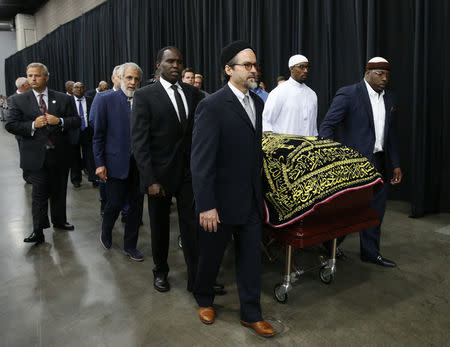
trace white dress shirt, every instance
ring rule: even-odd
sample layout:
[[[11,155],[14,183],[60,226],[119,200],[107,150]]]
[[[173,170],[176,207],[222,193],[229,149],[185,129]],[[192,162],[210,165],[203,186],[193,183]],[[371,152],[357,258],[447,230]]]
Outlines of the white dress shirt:
[[[77,112],[80,117],[83,116],[85,123],[85,127],[88,127],[87,110],[87,106],[86,99],[84,96],[80,98],[83,110],[83,115],[80,115],[79,110],[79,106],[80,102],[78,101],[79,97],[78,99],[74,94],[73,97],[74,98],[77,111]]]
[[[177,104],[175,97],[175,91],[171,88],[173,84],[167,81],[162,77],[160,77],[160,82],[167,93],[176,111],[179,121],[180,117]],[[186,119],[188,119],[189,113],[189,111],[186,97],[181,87],[177,81],[175,84],[177,87],[179,93],[180,93],[184,106],[186,115]]]
[[[255,107],[253,99],[250,95],[249,91],[248,90],[246,94],[243,93],[230,82],[228,82],[228,85],[233,93],[234,93],[245,110],[246,106],[245,107],[244,100],[245,96],[248,96],[249,100],[249,103],[254,115],[256,115]]]
[[[374,149],[373,153],[383,151],[384,136],[385,118],[386,113],[385,108],[384,97],[385,91],[383,90],[380,94],[373,90],[373,89],[364,78],[372,108],[373,117],[374,121],[375,135],[375,142]]]
[[[305,84],[296,81],[291,77],[285,82],[280,84],[270,92],[264,107],[263,116],[263,131],[271,131],[275,133],[308,136],[318,136],[317,123],[317,96],[315,92]]]

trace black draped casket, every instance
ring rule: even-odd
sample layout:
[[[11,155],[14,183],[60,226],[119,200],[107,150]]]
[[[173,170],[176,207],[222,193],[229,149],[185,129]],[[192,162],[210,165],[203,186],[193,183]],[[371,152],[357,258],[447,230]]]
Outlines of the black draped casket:
[[[351,191],[363,189],[383,182],[381,176],[370,162],[358,152],[337,142],[316,137],[307,137],[264,132],[262,144],[263,152],[263,171],[264,199],[266,215],[266,223],[275,228],[281,228],[292,224],[313,212],[319,205],[326,204],[341,195]]]

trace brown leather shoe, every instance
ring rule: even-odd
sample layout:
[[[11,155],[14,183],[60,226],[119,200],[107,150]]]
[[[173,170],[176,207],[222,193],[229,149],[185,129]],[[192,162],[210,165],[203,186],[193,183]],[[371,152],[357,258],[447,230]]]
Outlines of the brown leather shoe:
[[[215,312],[213,307],[211,306],[207,307],[199,307],[198,313],[201,321],[206,324],[210,324],[214,323],[215,316]]]
[[[248,327],[254,329],[257,334],[264,337],[269,337],[274,336],[276,332],[270,324],[265,321],[264,320],[252,323],[250,323],[240,320],[242,321],[240,321],[243,326]]]

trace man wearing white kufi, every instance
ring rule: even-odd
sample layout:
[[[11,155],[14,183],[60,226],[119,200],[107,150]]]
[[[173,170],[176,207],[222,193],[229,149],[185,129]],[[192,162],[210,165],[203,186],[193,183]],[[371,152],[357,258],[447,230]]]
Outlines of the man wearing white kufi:
[[[389,185],[399,184],[402,180],[402,172],[400,166],[397,144],[396,125],[397,109],[394,96],[386,87],[389,83],[391,66],[388,61],[381,57],[374,57],[368,61],[363,79],[355,84],[343,87],[338,90],[328,111],[320,127],[319,136],[326,138],[334,138],[336,127],[341,124],[342,133],[339,141],[360,153],[367,158],[382,175],[385,184],[374,188],[370,206],[379,213],[381,223],[376,227],[365,229],[360,232],[360,256],[362,261],[370,262],[387,267],[395,267],[397,263],[384,257],[380,253],[380,244],[381,226],[386,206],[386,202]],[[343,257],[343,252],[339,250],[341,257]]]
[[[302,55],[294,55],[289,60],[289,68],[291,72],[291,76],[288,81],[279,85],[270,93],[266,102],[263,114],[263,131],[271,131],[277,133],[307,136],[317,136],[317,96],[315,92],[304,83],[308,76],[309,69],[308,64],[308,59]]]

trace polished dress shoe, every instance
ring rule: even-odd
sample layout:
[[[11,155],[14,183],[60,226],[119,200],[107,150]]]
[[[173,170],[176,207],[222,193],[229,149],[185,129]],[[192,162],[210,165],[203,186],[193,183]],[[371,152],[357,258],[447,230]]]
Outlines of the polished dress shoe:
[[[72,184],[74,185],[73,186],[76,188],[80,188],[81,186],[81,184],[77,182]]]
[[[377,264],[381,266],[388,267],[396,267],[397,265],[395,262],[383,257],[380,255],[379,254],[376,258],[370,257],[368,257],[364,255],[361,255],[361,260],[364,262],[369,262]]]
[[[33,231],[29,236],[24,239],[24,242],[29,243],[34,243],[38,244],[46,242],[45,241],[45,237],[42,231],[42,230],[40,231]]]
[[[144,260],[144,256],[143,255],[139,250],[135,249],[124,249],[124,253],[132,260],[138,262],[140,262]]]
[[[154,287],[157,291],[162,292],[166,292],[170,290],[170,285],[167,279],[167,274],[155,274],[154,277]]]
[[[227,293],[225,289],[224,290],[224,285],[217,283],[216,282],[213,286],[214,294],[219,296],[224,295]]]
[[[74,230],[74,225],[72,225],[69,223],[65,222],[64,224],[53,224],[53,227],[56,228],[64,230]]]
[[[205,324],[210,324],[214,323],[215,317],[215,312],[213,307],[211,306],[207,307],[199,307],[198,314],[201,321]]]
[[[274,329],[270,324],[265,321],[260,321],[252,323],[250,323],[240,320],[241,324],[246,327],[252,328],[257,334],[263,337],[270,337],[274,335],[275,335],[276,331]]]

